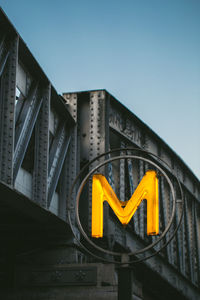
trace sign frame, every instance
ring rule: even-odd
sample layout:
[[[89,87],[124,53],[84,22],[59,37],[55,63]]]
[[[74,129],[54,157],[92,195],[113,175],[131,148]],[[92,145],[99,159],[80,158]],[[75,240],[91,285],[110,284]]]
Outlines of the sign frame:
[[[157,250],[152,254],[138,259],[130,260],[126,263],[131,264],[143,261],[148,259],[159,253],[163,249],[167,246],[174,237],[180,226],[183,217],[184,207],[184,202],[182,189],[178,178],[172,171],[168,164],[163,160],[155,154],[145,150],[131,147],[125,148],[119,148],[111,150],[96,157],[83,167],[75,179],[72,185],[68,198],[69,202],[72,200],[72,195],[74,191],[75,187],[84,171],[88,169],[95,161],[99,161],[101,157],[107,156],[116,152],[134,151],[139,154],[135,155],[119,155],[105,160],[94,167],[83,179],[79,186],[78,191],[76,195],[75,210],[76,220],[78,227],[79,231],[87,242],[96,250],[100,251],[107,255],[118,256],[124,257],[124,255],[129,257],[138,255],[143,253],[151,249],[161,241],[166,235],[171,227],[175,217],[176,207],[177,202],[182,204],[182,209],[181,213],[180,218],[173,232],[166,242]],[[149,245],[139,250],[132,252],[127,253],[127,252],[122,253],[110,251],[100,247],[93,243],[88,236],[84,230],[81,224],[79,216],[79,207],[80,197],[83,189],[86,183],[89,179],[91,175],[95,173],[98,169],[112,162],[121,159],[135,159],[142,160],[154,166],[166,179],[171,191],[173,200],[172,209],[172,213],[169,221],[163,232],[157,240]],[[69,206],[68,215],[69,222],[71,229],[78,244],[89,254],[98,259],[108,262],[118,264],[124,264],[124,263],[102,257],[92,252],[84,245],[80,242],[79,238],[80,234],[77,235],[77,230],[72,224],[71,215],[71,211],[74,210],[74,206]],[[165,169],[166,168],[171,171],[172,176],[176,179],[181,196],[180,199],[176,199],[174,187],[170,179],[166,173],[158,164],[154,162],[155,160],[165,165]]]

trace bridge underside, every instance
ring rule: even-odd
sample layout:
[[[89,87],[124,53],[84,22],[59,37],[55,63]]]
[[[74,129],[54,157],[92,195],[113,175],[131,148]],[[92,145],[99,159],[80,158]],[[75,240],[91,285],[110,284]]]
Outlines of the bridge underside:
[[[71,232],[68,224],[47,210],[41,209],[41,207],[35,203],[31,201],[26,197],[15,190],[13,190],[4,184],[0,183],[0,192],[1,196],[0,209],[0,231],[2,244],[0,251],[11,249],[13,252],[20,253],[27,250],[33,250],[38,248],[42,245],[49,245],[64,239],[70,238]]]

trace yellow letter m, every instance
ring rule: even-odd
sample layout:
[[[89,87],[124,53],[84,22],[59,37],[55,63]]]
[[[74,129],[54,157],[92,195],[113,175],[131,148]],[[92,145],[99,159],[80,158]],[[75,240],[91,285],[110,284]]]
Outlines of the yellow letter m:
[[[157,235],[159,232],[159,210],[158,187],[158,179],[155,171],[149,169],[146,173],[142,179],[131,197],[129,201],[124,202],[119,200],[116,195],[112,188],[104,176],[100,174],[96,174],[93,176],[92,191],[92,237],[99,238],[103,236],[103,202],[107,201],[118,218],[123,225],[127,225],[130,221],[143,199],[147,199],[147,235]]]

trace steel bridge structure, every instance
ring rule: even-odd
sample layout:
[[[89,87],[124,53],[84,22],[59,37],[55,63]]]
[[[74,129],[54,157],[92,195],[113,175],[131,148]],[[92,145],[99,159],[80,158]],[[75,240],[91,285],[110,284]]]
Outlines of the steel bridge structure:
[[[163,168],[173,176],[177,176],[182,186],[184,197],[184,211],[181,225],[175,237],[164,250],[150,259],[133,266],[133,299],[168,299],[172,297],[179,299],[200,299],[200,182],[181,159],[167,144],[136,116],[105,90],[94,90],[90,91],[58,94],[25,44],[2,10],[0,14],[0,236],[1,240],[0,253],[0,299],[81,299],[109,299],[117,299],[117,275],[115,265],[101,262],[83,252],[73,237],[68,218],[68,210],[72,211],[73,223],[76,227],[74,218],[75,190],[72,199],[68,198],[71,186],[81,168],[98,155],[116,148],[132,147],[149,151],[164,160],[170,168],[163,164]],[[104,238],[102,244],[118,251],[141,248],[156,238],[145,236],[146,216],[146,206],[142,203],[125,231],[108,207],[105,207]],[[105,168],[110,184],[123,202],[131,195],[148,168],[148,163],[121,159],[120,161],[111,163]],[[169,221],[171,209],[171,198],[169,188],[161,177],[159,190],[160,198],[160,226],[161,232]],[[91,189],[90,184],[84,193],[80,210],[81,219],[87,231],[91,228]],[[176,216],[171,231],[175,228],[180,216],[181,206],[177,205]],[[157,245],[149,253],[156,251]]]

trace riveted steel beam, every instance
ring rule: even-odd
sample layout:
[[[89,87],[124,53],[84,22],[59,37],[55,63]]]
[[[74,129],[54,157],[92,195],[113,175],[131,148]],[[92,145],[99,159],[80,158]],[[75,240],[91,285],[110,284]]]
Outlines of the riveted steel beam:
[[[80,169],[80,149],[79,151],[80,146],[77,139],[77,125],[74,125],[71,131],[71,139],[67,156],[63,168],[63,173],[61,177],[60,192],[60,197],[59,216],[68,222],[67,213],[68,209],[71,209],[74,205],[75,198],[76,192],[76,186],[72,195],[72,199],[68,199],[69,192],[74,181]],[[77,122],[78,108],[77,98],[77,94],[74,93],[70,94],[62,94],[66,102],[68,108],[74,120]],[[75,225],[75,216],[72,212],[72,221]]]
[[[54,194],[59,178],[62,168],[68,149],[70,141],[71,135],[70,129],[66,128],[67,122],[68,121],[62,121],[56,133],[56,135],[50,150],[49,161],[49,166],[48,187],[48,196],[47,207],[49,208],[53,194]]]
[[[139,212],[139,234],[142,239],[144,239],[144,202],[141,202]],[[139,161],[139,181],[141,181],[141,180],[144,175],[144,163],[143,161]]]
[[[164,185],[164,180],[162,176],[159,180],[160,180],[160,202],[161,210],[163,217],[163,224],[164,228],[166,227],[169,219],[168,216],[169,197],[168,192],[170,191],[166,190],[166,189]],[[171,264],[171,257],[172,255],[171,250],[172,250],[170,245],[168,245],[166,249],[167,257],[168,260]],[[169,235],[167,232],[166,239],[168,239]]]
[[[0,43],[0,77],[2,76],[4,69],[10,53],[11,49],[9,49],[9,47],[6,43],[6,35],[3,35],[1,40]],[[12,44],[11,47],[12,49]]]
[[[178,177],[180,181],[190,193],[194,195],[194,196],[200,204],[200,189],[198,180],[194,176],[184,165],[180,158],[170,149],[168,145],[164,143],[162,139],[155,134],[149,127],[140,120],[113,97],[112,96],[110,101],[109,118],[109,127],[125,140],[130,142],[135,145],[142,148],[146,148],[145,143],[149,144],[149,150],[156,154],[161,153],[162,158],[168,163],[170,168],[175,170],[173,171]]]
[[[14,184],[13,183],[13,166],[14,132],[14,128],[15,122],[14,118],[15,100],[16,73],[18,51],[18,37],[15,37],[11,42],[10,54],[6,59],[3,73],[0,79],[0,104],[1,108],[0,115],[0,126],[1,130],[0,135],[0,180],[10,185]]]
[[[194,227],[195,233],[194,231],[195,236],[194,236],[196,247],[196,266],[197,278],[199,288],[200,286],[200,211],[199,206],[196,201],[195,203],[194,201],[194,212],[195,228]]]
[[[182,239],[183,243],[182,254],[183,258],[182,263],[182,267],[183,275],[186,276],[186,246],[185,231],[186,233],[185,226],[185,222],[184,213],[183,215],[181,227],[182,233]]]
[[[109,129],[107,119],[108,110],[109,104],[109,100],[106,96],[106,92],[102,90],[103,91],[91,91],[89,101],[89,121],[90,119],[89,128],[89,160],[91,160],[102,153],[108,151],[109,147]],[[92,209],[91,204],[92,186],[90,182],[89,187],[89,192],[88,223],[89,233],[91,230],[91,215]],[[104,209],[105,220],[104,218],[106,232],[108,232],[108,225],[106,221],[109,218],[105,217],[109,214],[108,207]],[[91,164],[91,168],[95,166],[95,164]]]
[[[193,234],[192,217],[191,204],[189,207],[188,202],[189,201],[188,197],[186,197],[185,202],[185,219],[186,237],[186,243],[188,258],[189,271],[189,275],[191,279],[191,280],[194,284],[194,278],[193,261],[194,258],[193,253]]]
[[[122,158],[119,162],[119,196],[121,201],[125,201],[125,181],[126,177],[125,170],[125,160],[123,159]],[[125,145],[123,141],[121,141],[121,145],[120,146],[121,148],[125,148]],[[121,155],[125,154],[122,150],[121,152]]]
[[[18,119],[16,120],[15,141],[14,165],[13,175],[15,180],[20,167],[23,161],[33,130],[35,124],[42,104],[42,98],[38,90],[38,85],[37,83],[33,83],[28,94],[27,99],[24,100],[24,104],[20,114],[19,115]]]
[[[128,175],[130,190],[131,195],[133,194],[136,186],[136,182],[135,184],[134,179],[133,172],[137,173],[135,172],[137,172],[136,168],[133,168],[133,162],[130,160],[127,161],[128,169]],[[139,216],[137,210],[134,215],[134,217],[133,226],[136,233],[137,234],[139,234]],[[129,151],[128,154],[130,154]]]
[[[50,100],[51,86],[49,85],[43,89],[42,94],[42,104],[41,109],[38,116],[35,127],[35,148],[34,161],[33,184],[33,200],[39,204],[43,207],[47,208],[47,185],[48,173],[49,151],[49,120]]]
[[[184,274],[183,261],[183,247],[182,232],[182,228],[180,228],[177,233],[177,259],[178,267],[181,273]],[[180,205],[180,203],[177,208],[176,215],[176,224],[177,226],[180,218],[181,209]]]

